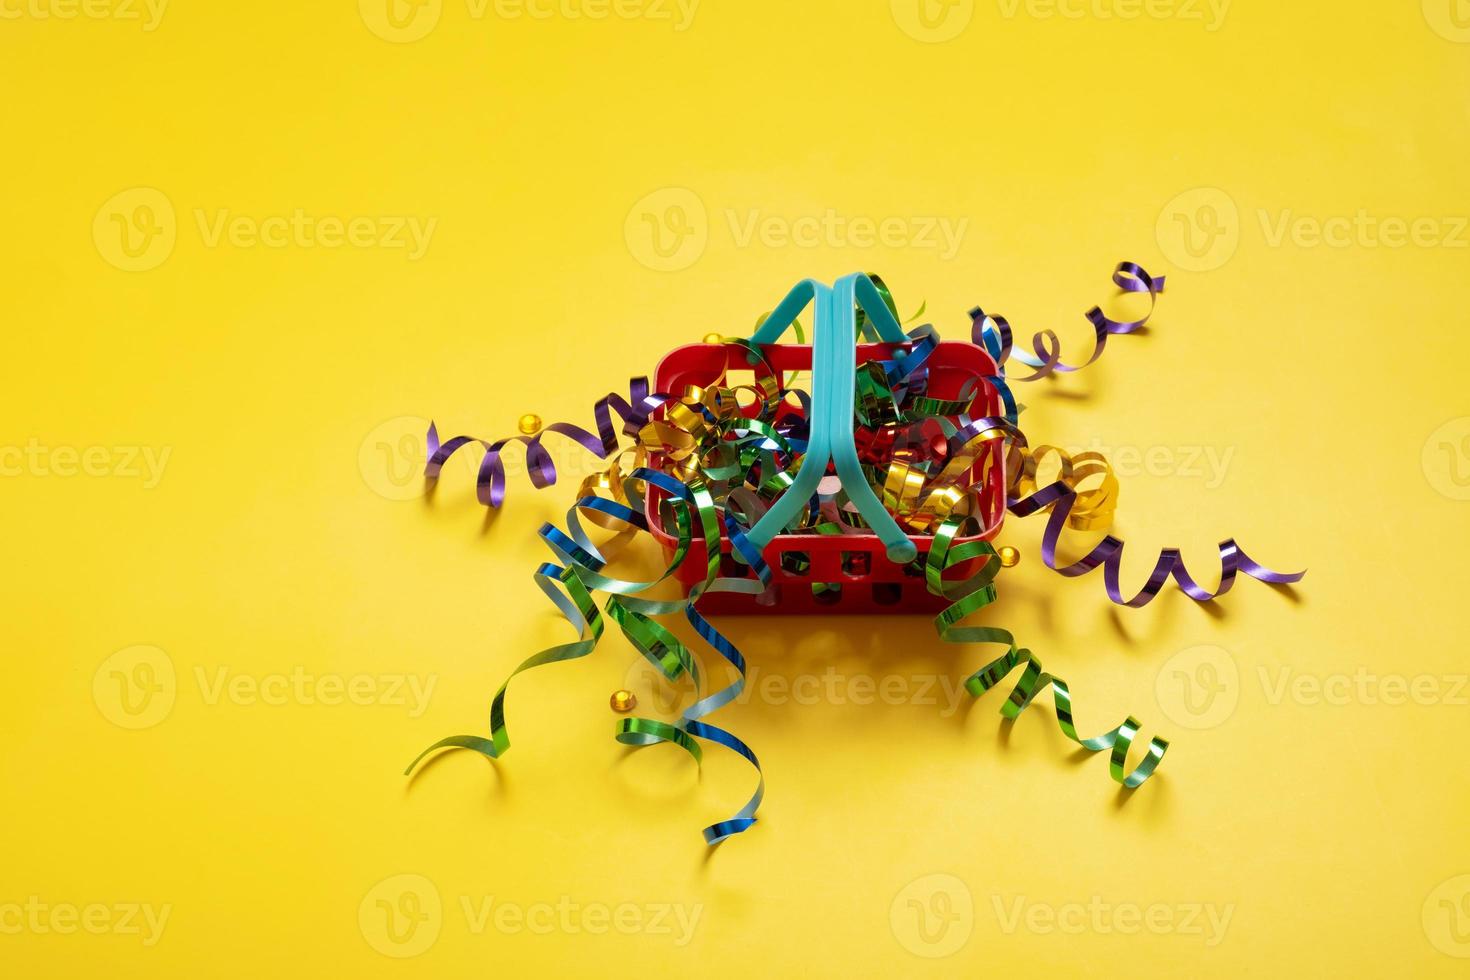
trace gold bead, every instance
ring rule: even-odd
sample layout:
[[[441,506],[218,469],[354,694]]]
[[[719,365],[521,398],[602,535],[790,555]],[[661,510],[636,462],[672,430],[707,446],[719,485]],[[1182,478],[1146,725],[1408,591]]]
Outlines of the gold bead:
[[[718,333],[708,333],[703,338],[703,343],[708,344],[724,344],[724,337]]]
[[[1002,546],[997,552],[1002,566],[1007,568],[1014,567],[1020,562],[1020,553],[1016,548],[1009,546]]]
[[[637,707],[637,698],[631,691],[623,689],[614,692],[610,698],[610,706],[616,713],[628,713]]]
[[[520,432],[525,435],[534,435],[541,430],[543,423],[539,415],[528,413],[521,416],[518,421],[518,427]]]

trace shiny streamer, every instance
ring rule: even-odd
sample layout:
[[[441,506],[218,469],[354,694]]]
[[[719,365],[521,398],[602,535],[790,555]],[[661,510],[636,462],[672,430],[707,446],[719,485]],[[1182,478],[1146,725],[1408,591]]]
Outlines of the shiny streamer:
[[[1164,290],[1166,277],[1152,277],[1138,264],[1126,261],[1118,264],[1113,274],[1112,280],[1122,291],[1130,293],[1146,293],[1150,299],[1148,313],[1137,321],[1121,321],[1110,319],[1096,305],[1084,315],[1094,329],[1094,350],[1083,363],[1069,365],[1062,362],[1060,341],[1054,331],[1045,328],[1032,337],[1033,355],[1013,349],[1013,331],[1006,317],[986,314],[978,305],[971,310],[973,342],[985,348],[1003,369],[1010,356],[1036,370],[1032,375],[1011,379],[1021,381],[1035,381],[1053,374],[1075,372],[1092,364],[1103,354],[1108,336],[1133,333],[1145,326],[1153,313],[1157,297]]]
[[[533,667],[581,658],[595,650],[609,620],[670,683],[689,675],[697,700],[675,722],[637,716],[620,719],[614,737],[633,747],[672,742],[701,764],[704,742],[719,745],[744,758],[756,771],[757,789],[735,814],[704,829],[711,846],[752,827],[765,790],[760,761],[745,742],[707,719],[739,696],[746,682],[746,658],[698,609],[702,596],[720,591],[763,592],[772,572],[745,533],[793,483],[806,449],[812,396],[795,388],[796,371],[782,378],[748,340],[723,341],[744,349],[756,383],[732,388],[718,384],[677,393],[652,393],[645,378],[631,380],[628,399],[610,393],[594,406],[597,433],[560,422],[537,434],[489,442],[462,436],[441,444],[431,424],[426,476],[434,480],[453,453],[473,442],[485,449],[477,478],[477,496],[488,506],[500,506],[506,489],[502,450],[512,442],[523,443],[532,485],[549,487],[557,477],[542,438],[553,431],[610,462],[606,470],[584,480],[563,529],[547,524],[538,532],[558,561],[539,566],[533,578],[575,631],[575,640],[542,650],[517,667],[491,700],[489,735],[454,736],[430,745],[408,768],[439,749],[468,748],[497,760],[510,746],[505,707],[510,679]],[[995,531],[1004,515],[982,508],[993,443],[1004,444],[1007,510],[1018,517],[1047,513],[1041,556],[1049,568],[1072,578],[1103,567],[1106,593],[1115,604],[1143,606],[1172,578],[1189,598],[1207,602],[1227,593],[1240,573],[1271,584],[1292,584],[1305,573],[1277,573],[1252,560],[1232,538],[1220,543],[1221,584],[1212,592],[1196,583],[1174,548],[1164,549],[1141,590],[1125,600],[1119,580],[1123,542],[1110,534],[1074,563],[1058,565],[1057,550],[1063,530],[1106,530],[1111,524],[1120,488],[1108,462],[1097,452],[1072,455],[1049,445],[1031,449],[1017,422],[1020,409],[1011,392],[1005,365],[1011,357],[1035,370],[1022,381],[1079,370],[1101,357],[1109,335],[1134,333],[1147,323],[1165,281],[1126,261],[1112,275],[1120,290],[1149,295],[1149,313],[1135,322],[1110,319],[1096,306],[1085,315],[1094,328],[1095,350],[1082,364],[1063,363],[1056,334],[1044,330],[1031,339],[1033,354],[1013,351],[1012,329],[1005,318],[972,310],[972,338],[992,355],[998,373],[976,380],[998,391],[1002,416],[971,418],[973,386],[953,400],[929,397],[926,363],[940,339],[931,325],[916,328],[884,358],[859,367],[854,398],[859,454],[868,483],[905,530],[933,537],[921,566],[928,590],[950,602],[933,622],[944,642],[998,644],[1004,651],[967,678],[964,688],[977,699],[1015,675],[1001,713],[1012,720],[1049,688],[1062,734],[1089,752],[1110,752],[1110,777],[1127,788],[1138,787],[1154,773],[1170,743],[1154,736],[1131,771],[1127,760],[1141,727],[1132,715],[1106,733],[1084,738],[1075,726],[1070,688],[1004,629],[967,622],[995,600],[999,558],[987,540],[954,543],[962,536]],[[650,516],[676,541],[668,567],[651,582],[630,582],[604,575],[606,560],[581,525],[583,520],[613,532],[650,532]],[[867,526],[842,490],[819,492],[788,522],[787,532],[864,535]],[[703,697],[698,659],[657,617],[682,613],[701,639],[735,670],[736,680]],[[669,579],[689,556],[698,540],[707,559],[703,575],[682,600],[653,600],[639,594]],[[722,537],[756,577],[720,576]],[[1054,460],[1057,478],[1041,487],[1037,472]],[[885,284],[876,280],[883,302],[896,317],[896,306]],[[860,333],[876,342],[876,330],[860,316]],[[976,569],[965,578],[945,578],[961,565]],[[619,451],[617,432],[633,438],[633,445]]]
[[[1113,780],[1132,790],[1150,778],[1166,753],[1169,742],[1159,737],[1150,738],[1145,756],[1130,773],[1127,769],[1127,755],[1141,727],[1139,721],[1131,715],[1109,732],[1089,738],[1080,737],[1073,719],[1071,692],[1063,679],[1047,672],[1030,650],[1019,647],[1013,633],[995,626],[961,625],[965,619],[996,600],[995,580],[1001,561],[988,541],[976,541],[953,546],[960,522],[948,521],[937,530],[924,568],[930,591],[955,601],[933,620],[937,634],[947,642],[1000,644],[1006,651],[971,675],[963,686],[976,699],[999,684],[1018,667],[1021,671],[1000,711],[1005,718],[1015,720],[1046,688],[1051,687],[1057,724],[1065,736],[1089,752],[1110,751],[1110,774]],[[943,571],[978,557],[984,563],[975,575],[953,587],[943,581]]]
[[[598,430],[596,434],[569,423],[552,423],[533,436],[518,435],[491,442],[469,436],[457,436],[441,444],[436,426],[432,421],[427,432],[427,460],[424,474],[428,480],[437,480],[446,462],[460,449],[475,443],[485,450],[477,476],[477,498],[486,506],[498,508],[503,503],[505,492],[505,473],[502,451],[510,444],[519,443],[525,446],[528,473],[534,487],[543,488],[553,485],[557,478],[554,462],[542,442],[547,434],[554,433],[567,438],[600,458],[605,458],[617,449],[617,429],[611,418],[615,412],[623,422],[622,432],[633,436],[641,429],[651,414],[666,400],[664,396],[650,394],[647,377],[630,380],[630,394],[627,400],[612,392],[594,404],[594,416]]]

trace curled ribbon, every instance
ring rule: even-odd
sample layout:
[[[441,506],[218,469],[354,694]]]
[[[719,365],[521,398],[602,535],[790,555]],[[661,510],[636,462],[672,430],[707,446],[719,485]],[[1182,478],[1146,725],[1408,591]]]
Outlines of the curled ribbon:
[[[1010,356],[1036,369],[1034,374],[1012,379],[1020,381],[1034,381],[1055,373],[1075,372],[1094,363],[1103,353],[1109,335],[1133,333],[1146,325],[1154,310],[1157,296],[1164,291],[1166,277],[1153,278],[1138,264],[1125,261],[1118,264],[1113,274],[1112,281],[1125,292],[1148,294],[1150,310],[1140,320],[1120,321],[1109,318],[1096,305],[1084,315],[1094,329],[1094,350],[1085,362],[1069,366],[1061,361],[1060,341],[1054,331],[1045,329],[1035,334],[1032,340],[1034,356],[1012,348],[1012,329],[1006,318],[996,315],[987,315],[978,305],[971,310],[973,342],[986,348],[998,365],[1004,366]]]
[[[707,719],[738,697],[746,682],[745,658],[698,609],[702,596],[723,591],[762,594],[773,574],[746,533],[795,482],[809,444],[812,397],[769,366],[759,345],[728,338],[754,370],[754,384],[691,387],[681,394],[653,393],[644,378],[631,380],[627,400],[611,393],[594,405],[597,433],[559,422],[538,435],[487,442],[462,436],[441,444],[431,424],[426,475],[433,480],[453,453],[474,441],[485,449],[477,478],[477,496],[488,506],[500,506],[505,491],[503,448],[515,440],[524,444],[532,485],[549,486],[557,477],[541,437],[552,431],[611,461],[604,471],[584,480],[563,529],[547,523],[538,533],[557,558],[538,567],[533,578],[576,632],[575,640],[545,649],[520,664],[491,699],[489,736],[456,736],[434,743],[409,768],[439,749],[466,748],[498,759],[510,746],[504,703],[510,679],[533,667],[585,657],[597,646],[609,618],[668,682],[690,676],[697,699],[676,721],[631,716],[620,720],[614,737],[628,745],[676,744],[700,764],[703,743],[715,743],[743,757],[757,772],[757,789],[738,811],[704,829],[711,846],[752,827],[765,789],[759,759],[744,741]],[[1213,593],[1193,580],[1175,548],[1165,548],[1141,591],[1125,600],[1119,580],[1123,542],[1109,533],[1078,561],[1058,566],[1057,547],[1062,531],[1110,528],[1120,489],[1106,458],[1096,453],[1069,454],[1052,446],[1028,447],[1004,365],[1013,353],[1010,324],[977,308],[972,313],[972,338],[992,355],[997,373],[972,380],[955,399],[929,396],[927,362],[940,341],[932,326],[921,326],[856,372],[853,400],[861,474],[904,530],[931,538],[927,555],[916,564],[930,592],[950,602],[933,622],[945,642],[998,644],[1004,652],[966,678],[965,689],[976,699],[1020,670],[1001,709],[1012,720],[1050,687],[1057,724],[1065,736],[1089,752],[1110,751],[1110,776],[1125,787],[1138,787],[1153,774],[1169,746],[1165,738],[1150,738],[1142,759],[1130,771],[1127,758],[1141,727],[1132,715],[1105,734],[1082,738],[1074,722],[1071,689],[1003,628],[967,624],[968,618],[995,601],[999,559],[988,541],[957,539],[993,534],[1007,511],[1019,517],[1048,513],[1041,554],[1048,567],[1072,578],[1103,567],[1106,593],[1114,603],[1142,607],[1172,578],[1190,598],[1205,602],[1228,592],[1239,573],[1276,585],[1299,581],[1304,573],[1277,573],[1250,559],[1232,538],[1221,543],[1221,583]],[[1123,291],[1148,294],[1149,314],[1136,321],[1112,320],[1095,307],[1085,315],[1096,332],[1094,352],[1083,364],[1064,364],[1056,334],[1042,330],[1016,359],[1036,370],[1022,381],[1078,370],[1098,359],[1109,335],[1133,333],[1146,324],[1165,282],[1127,261],[1117,266],[1112,279]],[[606,560],[583,527],[583,520],[608,530],[653,533],[650,517],[673,543],[668,567],[652,582],[630,582],[605,575]],[[785,532],[862,535],[868,527],[843,488],[825,482],[787,522]],[[703,697],[698,660],[657,617],[682,613],[700,638],[736,671],[735,682]],[[656,600],[640,595],[672,576],[695,550],[700,542],[707,567],[682,600]],[[970,416],[977,385],[989,384],[1000,396],[1002,416]],[[992,449],[1004,445],[1005,504],[995,508],[985,488],[1002,477]],[[723,576],[721,556],[725,542],[755,575]],[[1058,475],[1043,487],[1038,472],[1054,459]],[[879,293],[890,312],[897,308],[880,280]],[[634,444],[618,451],[619,428]],[[813,582],[815,591],[840,587]],[[945,578],[963,565],[961,578]]]

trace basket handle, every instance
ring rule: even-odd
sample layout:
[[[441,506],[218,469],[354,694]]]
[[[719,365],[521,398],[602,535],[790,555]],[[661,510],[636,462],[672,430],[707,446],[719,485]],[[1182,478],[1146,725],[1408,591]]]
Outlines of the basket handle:
[[[859,272],[840,278],[831,291],[826,334],[820,346],[821,362],[814,350],[814,365],[821,364],[820,373],[814,371],[815,386],[814,426],[827,429],[826,443],[845,491],[867,523],[885,545],[888,560],[903,565],[917,558],[917,549],[872,490],[862,470],[855,447],[854,426],[855,393],[856,307],[859,303],[885,342],[898,343],[908,339],[885,305],[875,285],[867,275]]]
[[[777,307],[765,319],[751,338],[752,342],[759,345],[775,343],[795,321],[796,317],[810,304],[816,303],[818,318],[824,305],[823,301],[830,288],[812,279],[805,279],[795,285]]]
[[[867,274],[854,273],[839,281],[839,287],[844,280],[853,280],[855,302],[860,304],[870,324],[875,328],[881,340],[887,343],[903,343],[910,340],[884,301],[876,284]],[[847,307],[849,316],[854,316],[853,303],[849,302]]]
[[[817,492],[831,454],[828,432],[820,422],[826,396],[820,386],[814,386],[813,399],[814,405],[807,453],[792,485],[788,487],[745,536],[757,548],[762,550],[790,523]],[[828,343],[831,288],[812,279],[806,279],[796,285],[764,322],[752,337],[754,344],[773,344],[810,302],[815,305],[812,345],[813,378],[818,377],[819,367]]]

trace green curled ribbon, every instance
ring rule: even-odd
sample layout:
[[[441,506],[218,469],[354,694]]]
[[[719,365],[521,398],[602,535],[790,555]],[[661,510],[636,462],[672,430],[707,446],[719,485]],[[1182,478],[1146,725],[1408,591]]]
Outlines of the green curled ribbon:
[[[1042,664],[1029,649],[1019,647],[1013,634],[997,626],[959,625],[968,617],[996,600],[994,580],[1002,564],[991,543],[981,540],[953,545],[964,521],[952,518],[938,526],[924,569],[930,591],[955,601],[934,618],[935,630],[943,641],[954,643],[990,643],[1004,645],[1005,652],[972,674],[963,685],[975,699],[997,686],[1018,667],[1025,667],[1001,707],[1003,717],[1014,720],[1048,687],[1052,687],[1057,724],[1066,737],[1091,753],[1110,749],[1110,773],[1113,780],[1132,790],[1152,776],[1168,748],[1170,742],[1157,736],[1150,739],[1146,755],[1131,772],[1126,771],[1127,755],[1141,728],[1139,721],[1131,715],[1111,731],[1091,738],[1080,737],[1073,719],[1071,693],[1064,680],[1044,670]],[[976,574],[954,584],[943,581],[944,571],[979,558],[984,562]]]

